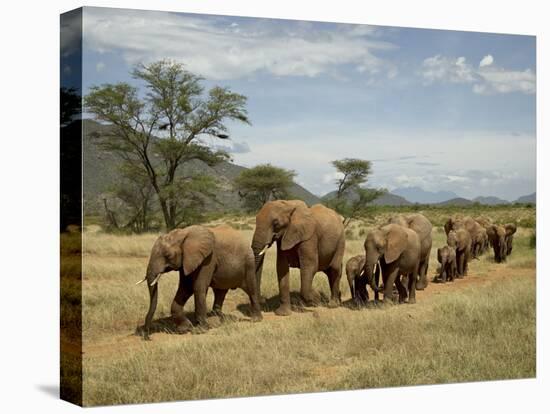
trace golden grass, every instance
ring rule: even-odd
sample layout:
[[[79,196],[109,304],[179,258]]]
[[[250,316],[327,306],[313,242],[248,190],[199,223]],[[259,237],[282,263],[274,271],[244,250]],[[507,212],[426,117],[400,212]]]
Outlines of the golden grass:
[[[117,236],[96,232],[85,233],[83,274],[84,405],[96,405],[300,392],[527,377],[535,376],[535,250],[528,247],[532,230],[520,228],[515,239],[514,252],[506,264],[495,264],[490,253],[471,263],[471,277],[445,285],[431,285],[418,295],[418,304],[358,310],[341,307],[337,309],[296,307],[291,317],[277,317],[271,312],[276,305],[278,292],[275,270],[275,248],[267,252],[264,267],[262,294],[268,298],[269,306],[262,323],[251,323],[247,317],[248,297],[239,290],[228,292],[223,311],[230,316],[226,322],[220,324],[215,317],[208,318],[216,327],[202,335],[190,334],[181,336],[162,332],[154,333],[150,343],[133,334],[142,323],[148,304],[147,288],[133,284],[143,277],[151,247],[157,235]],[[177,274],[173,271],[160,279],[159,302],[155,319],[167,317],[177,285]],[[350,228],[354,234],[347,240],[345,260],[362,252],[365,231],[387,218],[377,217],[369,222],[354,222]],[[437,266],[436,248],[445,243],[445,233],[434,227],[430,275],[435,275]],[[318,273],[313,286],[324,298],[330,295],[325,274]],[[291,291],[299,291],[298,269],[291,269]],[[343,274],[341,285],[343,301],[349,299],[349,290]],[[250,224],[251,217],[231,218],[235,225]],[[192,313],[194,306],[192,298],[184,310]],[[240,230],[251,240],[253,230]],[[210,307],[214,298],[209,294]]]

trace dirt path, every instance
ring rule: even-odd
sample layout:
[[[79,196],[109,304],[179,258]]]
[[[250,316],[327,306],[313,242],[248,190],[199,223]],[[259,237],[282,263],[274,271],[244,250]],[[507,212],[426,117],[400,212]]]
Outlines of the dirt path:
[[[529,277],[535,277],[535,268],[513,268],[497,264],[491,264],[482,272],[477,273],[474,265],[470,271],[470,275],[462,279],[457,279],[453,282],[442,283],[430,283],[427,289],[417,292],[417,303],[413,306],[419,310],[429,305],[437,295],[463,290],[472,287],[485,287],[494,283],[508,278]],[[126,353],[130,350],[145,347],[148,343],[143,341],[141,337],[130,331],[125,334],[108,336],[100,342],[83,343],[83,357],[88,358],[106,358],[120,356],[121,352]],[[264,319],[262,323],[278,324],[287,322],[289,318],[300,318],[319,317],[323,315],[336,312],[345,313],[354,311],[343,306],[337,309],[330,309],[321,306],[314,308],[307,308],[302,312],[295,312],[289,317],[280,317],[271,312],[263,312]],[[168,333],[156,332],[153,339],[156,344],[193,340],[197,336],[192,334],[182,335],[176,335]],[[236,311],[230,314],[230,318],[234,318],[234,323],[250,323],[247,318]],[[219,324],[218,318],[212,317],[208,320],[214,325]],[[214,329],[202,335],[211,335],[216,333]],[[66,344],[66,349],[70,348],[70,344]]]

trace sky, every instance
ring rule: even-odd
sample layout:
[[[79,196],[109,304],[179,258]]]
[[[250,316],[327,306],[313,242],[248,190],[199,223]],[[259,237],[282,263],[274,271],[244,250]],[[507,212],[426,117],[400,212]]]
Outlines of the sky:
[[[247,108],[252,125],[229,123],[231,141],[225,144],[235,163],[248,167],[267,162],[297,172],[296,181],[315,194],[322,195],[334,189],[337,175],[330,161],[350,157],[371,160],[374,168],[367,185],[390,189],[416,186],[428,191],[449,190],[463,197],[495,196],[510,200],[536,191],[536,76],[535,37],[530,36],[267,19],[117,9],[85,8],[83,22],[83,88],[85,94],[90,86],[123,81],[133,83],[129,73],[135,65],[167,58],[183,63],[188,70],[205,78],[204,87],[225,86],[248,97]],[[72,71],[68,57],[61,70]]]

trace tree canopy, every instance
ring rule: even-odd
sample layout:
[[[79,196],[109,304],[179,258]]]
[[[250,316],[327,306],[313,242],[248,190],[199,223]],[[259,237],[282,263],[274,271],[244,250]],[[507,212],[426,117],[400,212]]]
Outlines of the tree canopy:
[[[360,187],[367,183],[372,166],[371,161],[353,158],[344,158],[346,159],[332,161],[332,164],[336,169],[340,176],[334,181],[337,186],[336,194],[333,199],[329,200],[329,205],[344,217],[344,224],[347,226],[351,220],[361,214],[369,204],[377,198],[386,193],[386,189],[376,189]]]
[[[172,229],[182,224],[187,224],[204,201],[215,194],[215,184],[211,178],[206,178],[202,175],[179,173],[182,165],[192,160],[200,160],[212,166],[228,158],[228,154],[219,150],[214,150],[202,141],[200,137],[209,136],[218,139],[228,139],[227,121],[249,122],[246,106],[247,98],[224,87],[214,86],[206,92],[201,84],[202,78],[184,69],[182,64],[167,59],[147,64],[138,64],[132,72],[132,77],[143,85],[143,90],[126,82],[92,86],[84,101],[86,110],[95,115],[97,120],[111,124],[113,133],[99,137],[99,144],[102,149],[116,154],[126,163],[134,166],[134,175],[141,174],[147,178],[156,194],[167,229]]]
[[[290,195],[289,190],[293,183],[293,180],[296,175],[294,171],[281,168],[268,164],[262,164],[246,170],[243,170],[240,174],[234,181],[235,187],[242,199],[247,210],[251,211],[255,211],[268,201],[279,199],[287,199]]]

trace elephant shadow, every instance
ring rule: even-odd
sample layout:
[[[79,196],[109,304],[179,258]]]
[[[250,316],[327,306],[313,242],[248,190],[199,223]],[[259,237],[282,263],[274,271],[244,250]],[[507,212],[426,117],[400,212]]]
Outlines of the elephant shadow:
[[[163,317],[152,321],[149,332],[150,334],[157,333],[163,333],[177,335],[182,334],[176,331],[176,326],[171,315],[167,317]],[[216,328],[226,323],[233,323],[243,321],[247,321],[248,319],[240,317],[234,314],[228,314],[224,313],[220,314],[210,310],[207,315],[207,321],[211,328]],[[199,334],[205,332],[199,328],[197,319],[194,312],[184,312],[186,318],[191,322],[192,326],[190,333],[195,334]],[[144,324],[136,327],[134,335],[139,336],[144,336]]]
[[[291,311],[299,313],[315,312],[304,301],[298,291],[290,292]],[[277,294],[262,301],[261,305],[262,309],[262,312],[273,312],[280,306],[280,299],[278,294]],[[314,295],[314,302],[313,307],[318,306],[327,306],[331,298],[323,292],[316,292]],[[236,306],[240,312],[249,317],[251,316],[251,307],[247,304],[240,304]]]

